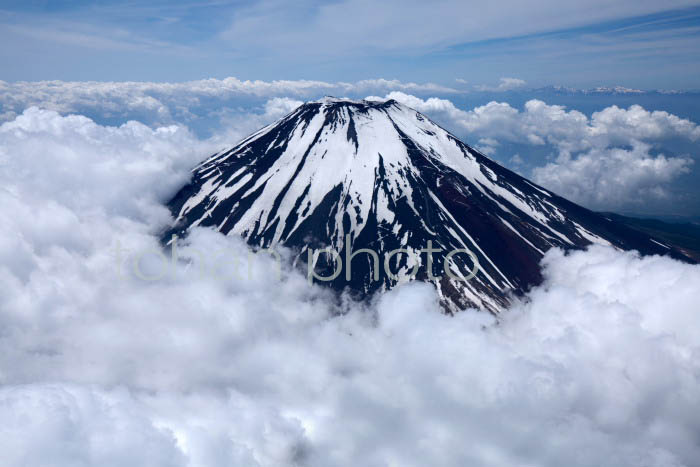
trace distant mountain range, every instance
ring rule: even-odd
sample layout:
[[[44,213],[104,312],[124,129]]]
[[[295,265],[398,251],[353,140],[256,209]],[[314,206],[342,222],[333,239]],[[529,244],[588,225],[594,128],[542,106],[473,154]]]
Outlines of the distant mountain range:
[[[700,95],[700,91],[692,90],[688,91],[672,90],[644,90],[624,87],[622,86],[601,86],[592,88],[582,89],[560,86],[545,86],[528,90],[529,92],[546,94],[567,95],[597,95],[601,96],[642,95],[674,95],[687,94]]]

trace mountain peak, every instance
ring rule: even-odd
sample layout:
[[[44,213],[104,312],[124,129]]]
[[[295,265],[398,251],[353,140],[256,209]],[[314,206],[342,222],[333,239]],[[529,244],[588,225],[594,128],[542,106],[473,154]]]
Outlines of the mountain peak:
[[[374,99],[360,99],[340,98],[333,96],[324,96],[324,97],[315,101],[311,101],[305,104],[308,105],[319,104],[337,106],[347,105],[356,106],[379,107],[391,106],[392,105],[403,106],[394,99],[382,99],[378,98]]]
[[[649,253],[681,255],[666,246],[566,200],[508,170],[472,148],[418,112],[394,101],[367,101],[328,97],[299,107],[275,123],[255,133],[231,149],[212,156],[194,169],[192,180],[169,204],[177,223],[171,232],[183,236],[192,226],[208,226],[228,235],[240,235],[255,248],[272,248],[281,245],[297,250],[300,263],[306,263],[311,278],[332,277],[323,283],[365,298],[407,280],[422,280],[435,285],[447,310],[454,311],[470,306],[497,313],[508,305],[512,294],[519,295],[541,280],[539,261],[549,247],[581,248],[594,242]],[[337,258],[318,254],[324,247],[336,251]],[[344,269],[337,271],[338,259],[345,258]],[[429,258],[431,247],[438,255]]]
[[[320,99],[315,101],[311,101],[311,103],[331,104],[342,103],[349,103],[358,104],[364,102],[361,100],[355,100],[347,98],[340,98],[333,96],[325,96]]]

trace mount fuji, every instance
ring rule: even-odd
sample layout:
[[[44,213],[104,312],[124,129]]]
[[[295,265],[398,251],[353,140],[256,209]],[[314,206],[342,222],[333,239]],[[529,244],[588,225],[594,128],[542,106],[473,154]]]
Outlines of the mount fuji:
[[[420,113],[397,102],[327,98],[302,105],[283,118],[249,136],[233,148],[211,156],[194,169],[191,181],[168,203],[176,222],[163,238],[185,234],[193,226],[211,227],[225,234],[242,236],[254,248],[273,248],[281,244],[295,251],[300,265],[310,263],[317,277],[333,277],[338,259],[318,251],[328,247],[339,253],[338,258],[347,259],[344,270],[326,284],[364,299],[407,280],[423,280],[434,284],[448,313],[472,306],[498,314],[516,297],[542,281],[539,263],[548,248],[579,249],[591,244],[603,244],[647,254],[658,254],[688,260],[681,251],[571,202],[505,168],[464,143]],[[427,253],[427,247],[448,257]]]

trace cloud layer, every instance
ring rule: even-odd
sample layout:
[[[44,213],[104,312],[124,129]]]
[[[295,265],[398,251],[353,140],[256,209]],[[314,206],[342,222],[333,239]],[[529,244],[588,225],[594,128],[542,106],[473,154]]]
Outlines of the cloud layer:
[[[55,78],[74,80],[159,80],[182,81],[202,78],[203,69],[210,76],[244,75],[258,77],[322,78],[327,81],[360,80],[369,69],[378,76],[398,77],[404,81],[440,81],[447,83],[460,76],[474,83],[489,83],[517,71],[528,83],[551,84],[552,77],[568,85],[590,87],[607,83],[646,88],[697,88],[698,52],[696,45],[698,8],[697,0],[670,0],[666,2],[620,0],[614,3],[597,0],[582,3],[541,0],[526,4],[512,0],[483,3],[437,0],[429,4],[413,0],[387,0],[380,4],[366,0],[302,0],[289,4],[278,0],[210,1],[203,5],[191,1],[139,3],[127,0],[103,0],[98,4],[5,2],[0,17],[0,60],[4,65],[4,80],[36,80]]]
[[[31,106],[37,106],[62,113],[78,113],[94,115],[102,119],[136,119],[145,123],[157,125],[180,123],[190,124],[223,111],[231,112],[264,104],[267,99],[282,98],[308,99],[326,95],[356,95],[397,90],[415,93],[459,93],[454,89],[431,83],[420,84],[395,80],[379,79],[362,80],[353,83],[300,80],[250,81],[230,77],[222,80],[209,79],[179,83],[139,82],[73,82],[59,81],[17,82],[11,83],[0,81],[0,121],[10,120]]]
[[[5,215],[0,218],[0,444],[4,465],[120,465],[145,466],[510,465],[693,466],[700,457],[696,434],[700,428],[700,332],[697,328],[700,268],[659,257],[645,258],[600,247],[568,255],[553,249],[543,261],[545,281],[497,322],[488,314],[469,311],[450,317],[440,314],[434,291],[427,285],[411,284],[388,293],[374,304],[339,303],[289,268],[278,281],[271,257],[251,256],[240,240],[199,229],[178,250],[179,261],[159,257],[157,234],[169,218],[161,204],[187,177],[189,168],[210,146],[178,126],[153,129],[134,122],[117,127],[101,126],[86,118],[32,109],[0,127],[0,199]]]

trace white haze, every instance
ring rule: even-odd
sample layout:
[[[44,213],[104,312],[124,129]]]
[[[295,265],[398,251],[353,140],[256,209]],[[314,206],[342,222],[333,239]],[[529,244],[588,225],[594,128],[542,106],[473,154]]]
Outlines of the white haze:
[[[471,310],[449,317],[441,314],[431,287],[413,283],[388,293],[371,306],[336,300],[325,290],[307,286],[301,273],[286,269],[278,281],[271,257],[254,257],[253,275],[219,258],[248,260],[247,249],[239,240],[197,229],[178,254],[195,262],[178,262],[166,271],[154,252],[142,255],[141,273],[161,280],[139,280],[129,258],[158,247],[158,232],[170,219],[162,204],[187,178],[189,168],[215,148],[216,141],[199,141],[183,127],[150,128],[134,121],[119,127],[99,126],[87,118],[31,109],[0,127],[0,455],[3,466],[322,466],[345,465],[378,466],[697,466],[700,458],[700,332],[697,303],[700,296],[700,268],[660,257],[643,258],[601,247],[566,255],[555,249],[544,258],[545,282],[496,321],[490,315]],[[197,250],[203,253],[207,268],[202,274]],[[115,247],[131,251],[118,261]]]

